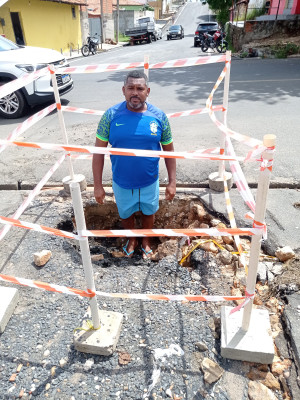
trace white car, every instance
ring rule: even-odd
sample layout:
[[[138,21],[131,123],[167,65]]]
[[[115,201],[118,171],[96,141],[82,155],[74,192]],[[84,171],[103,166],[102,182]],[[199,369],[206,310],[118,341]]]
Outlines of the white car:
[[[20,77],[26,74],[43,68],[50,64],[64,66],[68,66],[66,59],[57,51],[49,49],[36,47],[24,46],[19,46],[4,37],[0,36],[0,86],[10,81]],[[39,78],[33,82],[6,96],[0,99],[0,116],[7,118],[18,118],[25,114],[28,108],[36,105],[49,102],[54,100],[54,94],[50,74]],[[61,96],[73,89],[73,80],[69,74],[56,74],[59,92]]]

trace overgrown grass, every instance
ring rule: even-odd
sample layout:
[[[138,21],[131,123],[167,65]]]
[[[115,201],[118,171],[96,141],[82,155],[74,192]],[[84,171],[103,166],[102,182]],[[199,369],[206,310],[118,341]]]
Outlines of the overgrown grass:
[[[275,45],[271,47],[272,52],[275,56],[277,58],[286,58],[291,55],[300,53],[300,46],[298,46],[294,43],[288,43],[284,45]]]
[[[263,15],[265,15],[265,7],[261,7],[263,8],[248,9],[247,11],[246,20],[255,20],[256,17]],[[245,19],[245,13],[240,13],[237,18],[234,19],[234,21],[244,21]]]
[[[130,37],[123,35],[125,34],[120,33],[119,36],[119,42],[129,42],[130,38]]]
[[[263,8],[257,8],[249,10],[249,8],[246,16],[246,20],[253,20],[257,17],[263,15],[265,15],[265,7],[261,7]]]

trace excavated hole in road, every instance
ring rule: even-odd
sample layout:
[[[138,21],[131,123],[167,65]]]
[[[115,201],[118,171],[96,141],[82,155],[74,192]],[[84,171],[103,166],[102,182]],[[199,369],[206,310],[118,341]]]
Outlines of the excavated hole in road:
[[[158,211],[155,216],[155,222],[154,224],[156,229],[178,229],[183,228],[188,229],[201,228],[220,227],[225,228],[226,226],[221,220],[225,218],[221,215],[213,215],[208,212],[197,196],[191,195],[184,195],[169,202],[162,198],[160,200],[160,206]],[[218,244],[228,251],[234,251],[232,237],[190,237],[190,247],[187,241],[182,240],[182,237],[155,237],[151,238],[151,242],[154,253],[151,261],[157,261],[168,255],[176,255],[179,262],[193,246],[195,240],[206,242],[206,248],[211,254],[216,254],[221,250]],[[87,200],[84,204],[84,208],[87,230],[109,230],[122,229],[121,221],[113,197],[107,197],[105,203],[102,205],[97,204],[94,200]],[[124,254],[121,248],[126,244],[127,238],[99,238],[89,237],[89,244],[93,262],[99,261],[103,265],[111,263],[112,259],[123,258]],[[76,229],[75,224],[74,215],[71,219],[63,221],[58,225],[59,229],[70,231]],[[136,229],[142,228],[141,221],[141,214],[139,211],[136,215]],[[190,261],[191,257],[189,256],[182,265],[190,269],[194,267]],[[136,250],[133,259],[136,257],[140,260],[142,253],[139,245]],[[211,246],[216,251],[211,253]],[[210,238],[210,243],[206,241]],[[141,237],[138,242],[141,243]],[[76,250],[80,246],[76,246]]]

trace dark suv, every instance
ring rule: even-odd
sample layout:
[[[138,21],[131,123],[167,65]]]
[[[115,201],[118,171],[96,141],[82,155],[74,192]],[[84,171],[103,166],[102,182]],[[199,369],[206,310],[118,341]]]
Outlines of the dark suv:
[[[201,38],[204,32],[205,33],[206,32],[212,35],[218,30],[220,29],[220,28],[217,22],[203,22],[198,24],[197,29],[195,32],[194,41],[194,47],[200,46],[201,42]]]

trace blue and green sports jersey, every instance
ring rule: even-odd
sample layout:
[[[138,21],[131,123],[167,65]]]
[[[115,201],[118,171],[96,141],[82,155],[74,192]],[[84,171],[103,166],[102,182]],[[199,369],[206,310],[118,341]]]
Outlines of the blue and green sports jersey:
[[[109,142],[113,148],[122,148],[150,150],[161,150],[161,144],[166,145],[172,143],[172,136],[169,122],[167,117],[164,112],[147,102],[147,109],[144,113],[134,112],[127,109],[125,101],[108,109],[101,118],[96,135],[98,139]],[[120,156],[111,156],[113,179],[121,188],[132,189],[141,188],[152,184],[158,179],[159,167],[159,158],[148,157]]]

